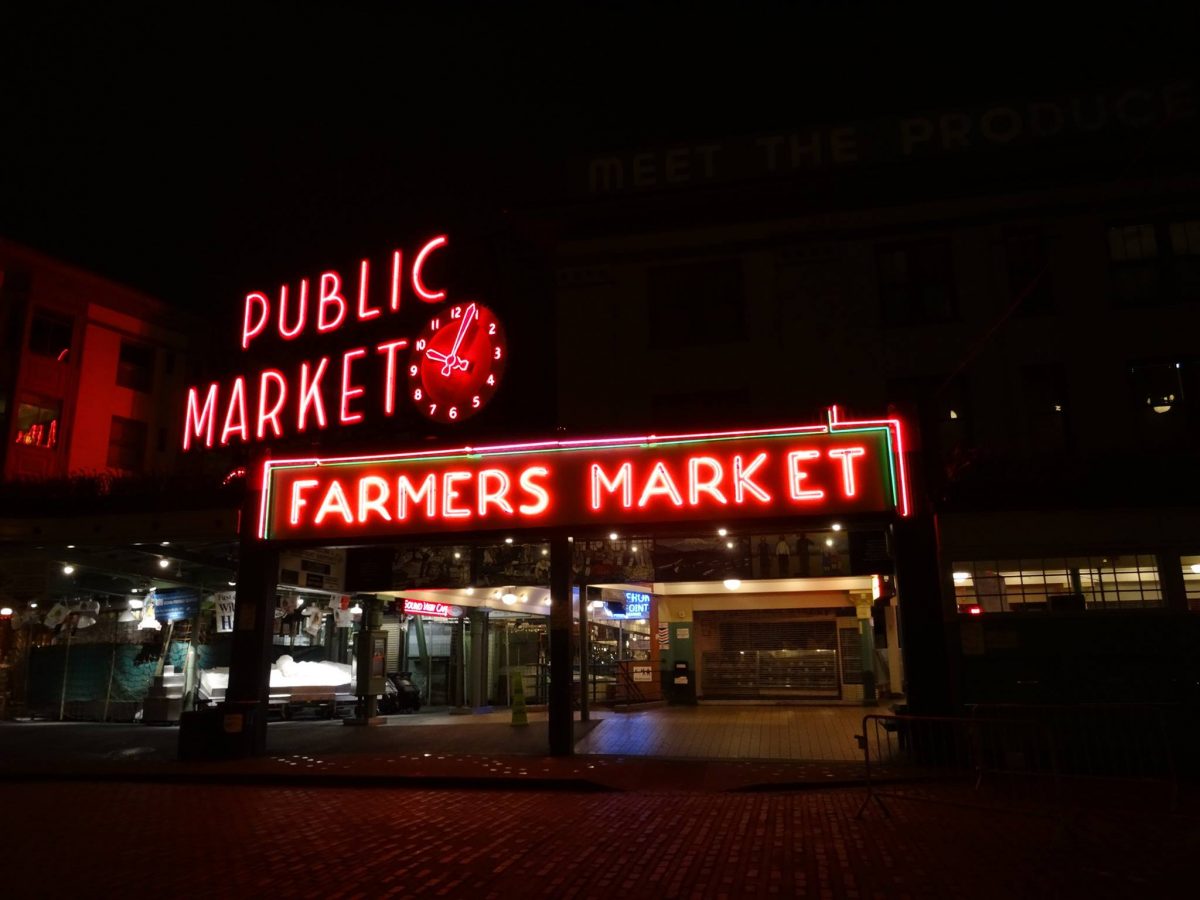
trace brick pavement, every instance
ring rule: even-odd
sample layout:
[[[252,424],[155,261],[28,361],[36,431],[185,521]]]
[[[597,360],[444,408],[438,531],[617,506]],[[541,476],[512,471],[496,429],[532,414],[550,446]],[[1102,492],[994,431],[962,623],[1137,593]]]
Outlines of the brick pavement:
[[[773,794],[614,794],[121,784],[0,784],[0,846],[5,847],[5,897],[301,897],[646,898],[796,897],[851,898],[1174,897],[1194,897],[1190,868],[1200,839],[1195,819],[1129,821],[1097,818],[1076,821],[1057,838],[1053,821],[916,802],[895,801],[890,820],[873,811],[856,821],[861,791],[831,790]]]

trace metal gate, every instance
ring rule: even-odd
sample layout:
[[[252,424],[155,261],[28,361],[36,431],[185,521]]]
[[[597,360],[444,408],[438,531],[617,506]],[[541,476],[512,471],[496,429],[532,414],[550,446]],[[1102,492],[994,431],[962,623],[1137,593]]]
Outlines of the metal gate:
[[[702,641],[700,679],[704,699],[746,699],[835,698],[840,697],[836,621],[832,619],[786,620],[775,611],[697,612],[697,623]]]

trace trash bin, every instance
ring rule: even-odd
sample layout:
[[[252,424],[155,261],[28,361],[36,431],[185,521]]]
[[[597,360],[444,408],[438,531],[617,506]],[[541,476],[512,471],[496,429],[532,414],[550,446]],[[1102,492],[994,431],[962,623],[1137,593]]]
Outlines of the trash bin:
[[[690,664],[686,661],[676,661],[672,669],[670,703],[680,705],[696,705],[696,698],[694,678],[690,670]]]

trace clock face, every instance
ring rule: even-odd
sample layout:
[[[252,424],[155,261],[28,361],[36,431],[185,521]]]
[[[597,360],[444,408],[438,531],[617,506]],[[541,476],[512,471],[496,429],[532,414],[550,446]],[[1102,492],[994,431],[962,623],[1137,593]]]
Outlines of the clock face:
[[[461,421],[480,411],[495,393],[505,369],[508,351],[502,326],[492,311],[478,303],[463,303],[448,307],[427,323],[415,340],[408,367],[408,394],[415,407],[430,420],[447,423]]]

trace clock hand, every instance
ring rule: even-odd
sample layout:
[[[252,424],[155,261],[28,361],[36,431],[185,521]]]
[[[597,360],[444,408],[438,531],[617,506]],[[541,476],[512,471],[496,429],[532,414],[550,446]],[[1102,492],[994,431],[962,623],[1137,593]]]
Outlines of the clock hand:
[[[426,350],[426,357],[435,362],[443,362],[441,372],[442,376],[449,376],[456,369],[465,371],[469,365],[469,361],[458,356],[458,351],[464,339],[469,326],[477,316],[477,308],[473,302],[467,309],[460,326],[453,345],[446,355],[432,349]]]

